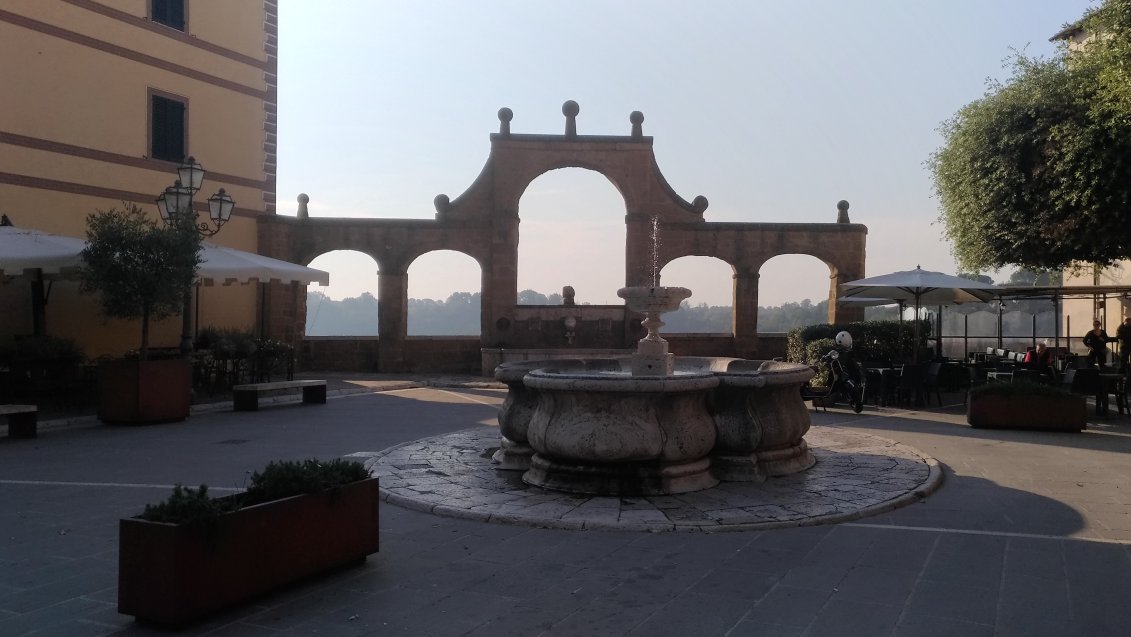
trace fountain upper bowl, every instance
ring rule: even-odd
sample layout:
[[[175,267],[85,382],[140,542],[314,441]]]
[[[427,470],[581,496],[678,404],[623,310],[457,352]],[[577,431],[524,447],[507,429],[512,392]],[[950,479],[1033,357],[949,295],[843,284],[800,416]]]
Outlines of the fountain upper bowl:
[[[619,289],[617,295],[626,301],[627,306],[632,310],[640,313],[657,312],[670,312],[678,309],[682,301],[692,296],[692,292],[687,288],[679,287],[653,286],[633,286]]]

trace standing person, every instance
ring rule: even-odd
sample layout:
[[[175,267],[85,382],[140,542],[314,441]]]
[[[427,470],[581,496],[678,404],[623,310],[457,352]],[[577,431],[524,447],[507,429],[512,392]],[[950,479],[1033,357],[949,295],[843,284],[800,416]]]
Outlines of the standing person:
[[[1116,337],[1119,345],[1119,352],[1120,370],[1124,375],[1128,374],[1129,368],[1129,361],[1131,361],[1131,315],[1124,318],[1123,322],[1117,329]]]
[[[1098,365],[1102,366],[1107,364],[1107,355],[1108,353],[1106,343],[1113,341],[1114,339],[1108,336],[1099,320],[1093,321],[1093,328],[1084,336],[1083,341],[1084,345],[1088,348],[1088,354],[1086,360],[1086,366],[1090,367]]]

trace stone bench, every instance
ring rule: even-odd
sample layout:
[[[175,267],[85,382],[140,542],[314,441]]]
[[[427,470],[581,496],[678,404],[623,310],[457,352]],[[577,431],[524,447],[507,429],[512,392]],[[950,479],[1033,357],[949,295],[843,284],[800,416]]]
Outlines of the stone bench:
[[[273,391],[293,389],[302,389],[302,402],[312,404],[325,404],[327,380],[293,380],[239,385],[232,386],[234,411],[254,411],[258,409],[258,398],[260,394]]]
[[[6,416],[8,425],[8,436],[14,438],[33,438],[37,436],[37,416],[38,408],[34,405],[22,405],[9,404],[0,406],[0,416]]]

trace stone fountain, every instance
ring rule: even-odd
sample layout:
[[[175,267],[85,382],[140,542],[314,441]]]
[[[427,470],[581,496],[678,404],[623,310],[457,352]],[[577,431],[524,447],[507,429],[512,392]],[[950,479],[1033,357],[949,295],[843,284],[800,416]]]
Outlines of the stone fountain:
[[[511,389],[498,415],[503,442],[494,459],[502,470],[525,470],[523,480],[529,484],[567,492],[621,496],[677,494],[711,488],[721,480],[759,482],[769,475],[784,475],[809,468],[815,462],[803,439],[810,422],[798,388],[814,374],[809,367],[798,364],[725,358],[677,358],[668,352],[668,343],[659,336],[660,314],[675,310],[692,293],[683,287],[627,287],[617,292],[630,309],[646,316],[642,322],[647,331],[633,355],[623,358],[526,362],[499,366],[495,376]]]

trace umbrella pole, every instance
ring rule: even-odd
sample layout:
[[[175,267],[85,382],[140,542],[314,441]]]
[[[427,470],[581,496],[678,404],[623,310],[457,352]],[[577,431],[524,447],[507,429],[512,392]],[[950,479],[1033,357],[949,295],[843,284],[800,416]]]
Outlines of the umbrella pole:
[[[915,298],[914,332],[913,355],[913,363],[917,364],[919,361],[919,343],[921,326],[919,318],[920,306],[920,296],[917,294]]]
[[[41,270],[37,269],[31,281],[32,310],[33,320],[33,335],[37,337],[42,337],[46,335],[46,325],[45,310],[47,302],[47,297]]]

